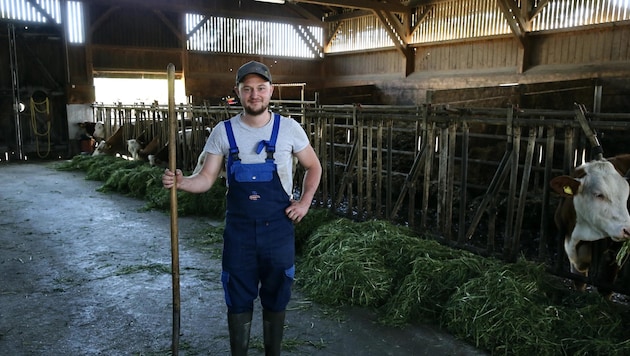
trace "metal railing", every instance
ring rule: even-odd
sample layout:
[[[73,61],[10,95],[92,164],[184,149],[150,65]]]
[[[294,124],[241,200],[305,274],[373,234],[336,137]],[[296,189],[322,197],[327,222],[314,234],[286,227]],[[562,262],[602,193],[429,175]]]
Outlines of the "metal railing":
[[[560,198],[551,193],[548,182],[556,175],[567,173],[575,166],[589,158],[590,144],[577,118],[581,111],[560,111],[505,108],[455,108],[448,106],[371,106],[361,105],[322,106],[309,102],[293,106],[276,106],[275,110],[301,121],[322,164],[323,176],[314,204],[358,220],[386,219],[441,236],[444,242],[482,254],[512,260],[520,256],[554,265],[568,265],[563,251],[558,247],[553,226],[553,213]],[[584,112],[589,126],[604,137],[602,144],[606,156],[623,152],[630,127],[630,114],[594,114]],[[110,128],[126,121],[152,120],[165,121],[164,107],[101,106],[95,108],[98,119],[111,121]],[[176,111],[182,122],[189,122],[192,130],[202,130],[239,112],[241,107],[226,107],[180,106]],[[193,145],[182,145],[187,151],[178,155],[178,166],[192,170],[203,145],[195,140]],[[296,193],[298,197],[303,172],[298,168],[295,178]]]

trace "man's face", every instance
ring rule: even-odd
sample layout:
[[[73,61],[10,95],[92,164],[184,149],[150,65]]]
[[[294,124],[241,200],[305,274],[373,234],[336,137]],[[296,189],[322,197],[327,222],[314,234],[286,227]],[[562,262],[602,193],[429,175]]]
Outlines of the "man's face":
[[[268,110],[269,103],[273,92],[273,85],[261,77],[255,74],[251,74],[244,77],[244,80],[236,86],[236,91],[246,114],[253,115],[259,115]]]

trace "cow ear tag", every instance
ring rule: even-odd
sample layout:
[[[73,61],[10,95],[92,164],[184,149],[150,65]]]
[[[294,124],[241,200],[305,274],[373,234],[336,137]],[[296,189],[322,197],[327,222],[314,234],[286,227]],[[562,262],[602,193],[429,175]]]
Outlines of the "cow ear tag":
[[[573,195],[573,193],[571,187],[567,185],[568,186],[564,186],[563,189],[564,193],[568,195]]]

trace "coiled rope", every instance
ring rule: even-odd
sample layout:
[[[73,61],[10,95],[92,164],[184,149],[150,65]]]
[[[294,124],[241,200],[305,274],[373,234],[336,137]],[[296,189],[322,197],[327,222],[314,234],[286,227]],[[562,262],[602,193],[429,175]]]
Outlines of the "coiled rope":
[[[51,127],[50,110],[50,106],[49,99],[46,97],[42,102],[37,102],[31,97],[30,101],[31,121],[31,125],[33,132],[35,135],[36,148],[37,152],[39,158],[46,158],[50,154],[51,148]],[[38,131],[37,114],[42,113],[46,115],[46,131],[41,133]],[[44,137],[42,136],[46,136],[48,145],[46,153],[42,155],[40,151],[39,142],[39,137]]]

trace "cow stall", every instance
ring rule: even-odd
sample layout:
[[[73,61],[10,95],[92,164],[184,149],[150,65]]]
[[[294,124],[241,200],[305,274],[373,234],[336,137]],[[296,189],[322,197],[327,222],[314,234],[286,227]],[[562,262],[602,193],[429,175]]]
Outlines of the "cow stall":
[[[418,230],[435,232],[446,244],[511,261],[521,257],[545,263],[557,274],[571,278],[581,278],[568,272],[568,262],[553,222],[553,215],[560,197],[550,191],[549,181],[555,176],[567,173],[582,162],[591,160],[597,152],[579,120],[581,116],[599,137],[606,157],[625,152],[624,137],[630,128],[627,114],[587,113],[581,104],[569,111],[525,109],[511,106],[506,108],[459,108],[446,105],[427,105],[406,108],[397,107],[367,106],[324,107],[307,113],[307,126],[324,166],[321,202],[330,205],[332,209],[355,219],[364,220],[381,217],[411,226]],[[596,268],[587,280],[597,286]],[[624,281],[618,281],[613,288],[624,290]]]
[[[553,215],[560,197],[549,189],[549,181],[555,176],[569,173],[573,167],[591,159],[593,147],[578,118],[582,116],[597,135],[607,157],[626,151],[624,137],[630,129],[630,115],[621,113],[591,113],[579,104],[572,110],[548,110],[513,107],[495,108],[456,107],[447,105],[396,106],[372,105],[320,105],[302,103],[293,107],[279,104],[273,109],[302,122],[322,163],[323,175],[315,203],[358,221],[376,218],[389,220],[440,236],[444,243],[473,251],[479,254],[514,261],[520,256],[546,263],[556,274],[581,279],[571,273],[553,222]],[[104,122],[107,133],[126,123],[144,123],[135,127],[148,127],[147,123],[156,123],[154,134],[165,134],[165,112],[163,107],[94,105],[96,119]],[[188,128],[201,135],[202,131],[239,112],[240,107],[184,105],[176,107],[180,130]],[[182,135],[178,151],[177,166],[192,172],[203,147],[202,137]],[[148,131],[137,128],[127,134],[130,139]],[[302,181],[301,171],[298,166],[296,182]],[[619,281],[614,288],[622,290],[623,282]],[[598,285],[590,277],[588,283]]]

